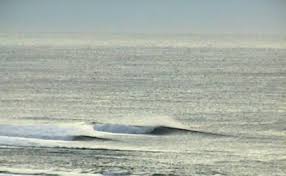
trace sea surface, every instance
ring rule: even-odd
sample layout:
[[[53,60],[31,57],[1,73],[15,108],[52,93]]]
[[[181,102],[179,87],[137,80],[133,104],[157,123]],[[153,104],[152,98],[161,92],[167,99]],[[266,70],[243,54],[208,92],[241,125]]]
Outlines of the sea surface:
[[[286,36],[238,35],[200,35],[196,34],[176,35],[127,34],[61,33],[31,33],[19,34],[0,34],[0,176],[17,175],[43,175],[47,176],[68,175],[106,175],[111,176],[124,175],[176,175],[180,176],[197,175],[233,175],[286,176]]]

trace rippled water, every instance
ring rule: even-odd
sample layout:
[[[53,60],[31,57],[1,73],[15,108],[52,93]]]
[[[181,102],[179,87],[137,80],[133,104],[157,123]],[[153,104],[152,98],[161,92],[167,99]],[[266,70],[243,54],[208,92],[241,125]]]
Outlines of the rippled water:
[[[285,37],[276,37],[206,36],[112,36],[74,35],[52,34],[24,35],[0,34],[0,53],[0,175],[18,174],[35,175],[152,175],[160,174],[177,175],[286,175],[286,151],[285,147],[286,135],[286,52]]]

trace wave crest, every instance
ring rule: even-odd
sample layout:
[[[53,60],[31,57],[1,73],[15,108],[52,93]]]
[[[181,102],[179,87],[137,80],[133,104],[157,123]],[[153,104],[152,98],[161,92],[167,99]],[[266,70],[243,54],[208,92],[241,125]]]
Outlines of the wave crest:
[[[100,132],[104,132],[118,134],[131,134],[156,135],[165,135],[177,133],[194,133],[207,135],[224,136],[226,136],[225,135],[208,132],[194,130],[183,128],[167,126],[161,126],[163,125],[157,126],[138,126],[134,125],[114,124],[104,124],[96,123],[98,124],[94,124],[94,130]]]

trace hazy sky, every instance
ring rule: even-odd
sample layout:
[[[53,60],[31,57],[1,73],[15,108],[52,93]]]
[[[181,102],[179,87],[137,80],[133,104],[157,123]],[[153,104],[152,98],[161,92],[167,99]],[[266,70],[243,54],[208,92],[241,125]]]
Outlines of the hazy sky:
[[[123,32],[138,33],[286,33],[286,0],[44,0],[0,0],[0,32],[110,32],[119,33]]]

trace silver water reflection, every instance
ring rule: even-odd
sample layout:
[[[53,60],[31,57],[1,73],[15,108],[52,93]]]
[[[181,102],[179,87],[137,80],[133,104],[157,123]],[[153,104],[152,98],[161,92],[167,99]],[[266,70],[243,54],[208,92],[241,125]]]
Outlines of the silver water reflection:
[[[2,132],[0,154],[1,172],[8,173],[36,174],[40,173],[66,175],[97,174],[145,175],[160,174],[193,175],[285,175],[285,155],[286,55],[285,42],[280,38],[212,36],[175,36],[168,38],[135,36],[131,37],[121,36],[113,40],[102,37],[86,36],[50,36],[13,36],[1,35],[0,62],[0,123]],[[200,133],[177,133],[165,135],[146,135],[110,134],[97,132],[89,125],[94,123],[145,126],[154,126],[161,125],[184,128],[221,135],[207,135]],[[18,135],[8,135],[10,127],[19,125],[33,134],[43,131],[51,136],[48,128],[46,132],[41,126],[47,126],[62,130],[69,126],[68,134],[98,137],[111,140],[47,140],[32,137],[25,138],[15,131]],[[65,137],[65,132],[60,134]]]

